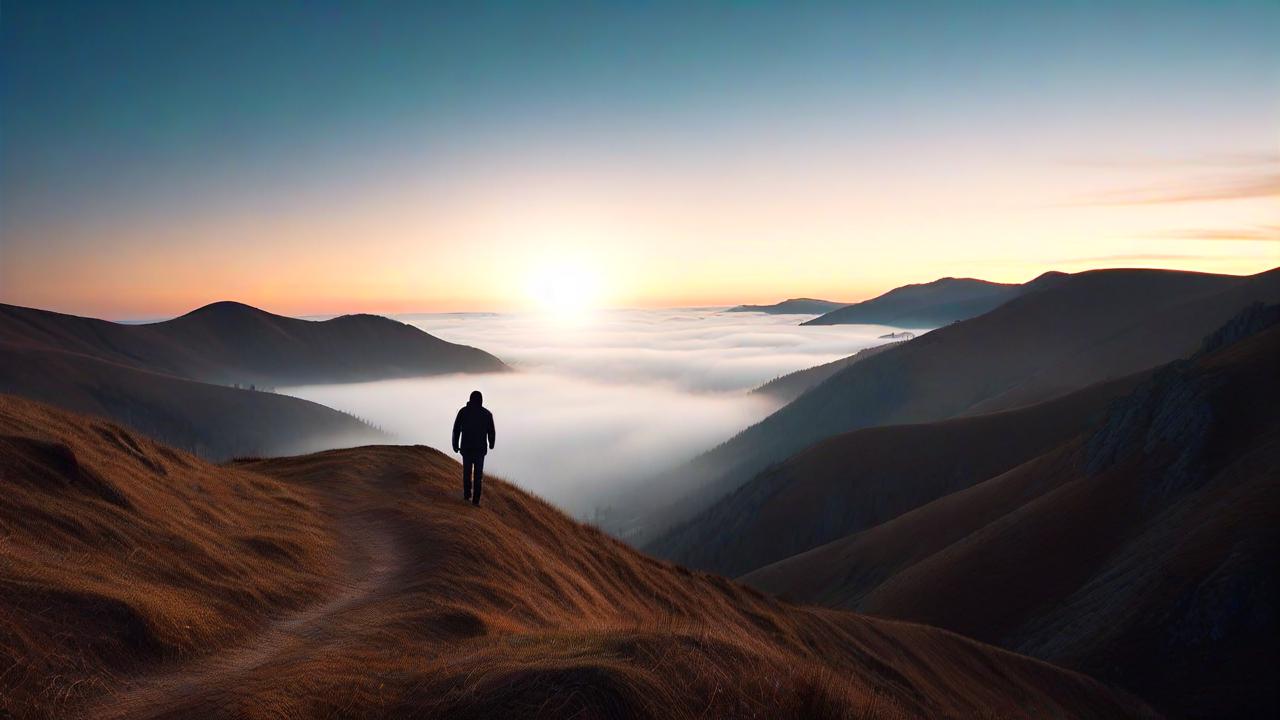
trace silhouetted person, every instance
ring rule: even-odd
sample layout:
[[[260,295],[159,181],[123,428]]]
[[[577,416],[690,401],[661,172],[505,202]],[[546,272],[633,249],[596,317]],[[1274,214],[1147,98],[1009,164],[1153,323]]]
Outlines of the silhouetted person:
[[[492,413],[482,405],[482,395],[480,391],[473,391],[467,404],[458,411],[452,430],[452,445],[454,452],[461,452],[463,459],[463,491],[464,499],[469,500],[477,507],[480,503],[482,488],[484,459],[488,449],[493,449],[495,442],[495,428]],[[474,490],[472,482],[474,468]]]

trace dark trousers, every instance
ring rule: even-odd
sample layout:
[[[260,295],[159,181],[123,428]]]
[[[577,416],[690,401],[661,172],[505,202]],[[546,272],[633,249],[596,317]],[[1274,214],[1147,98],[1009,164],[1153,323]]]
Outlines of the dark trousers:
[[[463,463],[463,487],[464,497],[471,499],[473,503],[479,504],[482,488],[485,453],[481,452],[464,452],[462,453]],[[473,468],[474,470],[474,493],[473,490]]]

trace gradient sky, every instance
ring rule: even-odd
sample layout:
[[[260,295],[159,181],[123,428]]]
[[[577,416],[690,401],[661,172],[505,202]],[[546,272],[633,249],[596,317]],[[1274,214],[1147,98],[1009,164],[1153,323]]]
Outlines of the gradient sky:
[[[1048,270],[1138,265],[1252,274],[1280,262],[1280,2],[489,3],[364,2],[63,2],[7,0],[0,7],[0,301],[116,318],[173,315],[213,300],[234,298],[283,313],[514,309],[528,306],[532,290],[562,277],[579,277],[599,304],[652,306],[770,301],[797,294],[855,301],[900,284],[955,274],[1018,282]]]

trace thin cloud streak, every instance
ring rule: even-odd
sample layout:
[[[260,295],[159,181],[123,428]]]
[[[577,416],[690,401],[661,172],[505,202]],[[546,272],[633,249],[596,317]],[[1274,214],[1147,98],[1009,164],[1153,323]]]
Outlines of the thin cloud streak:
[[[1280,225],[1264,226],[1248,228],[1214,228],[1192,229],[1174,229],[1146,234],[1145,237],[1156,239],[1201,240],[1210,241],[1242,241],[1265,242],[1280,242]]]
[[[1090,206],[1149,205],[1236,200],[1280,196],[1280,173],[1270,172],[1260,176],[1256,174],[1227,178],[1206,179],[1190,182],[1178,187],[1144,188],[1112,191],[1096,195],[1070,204],[1080,206]]]
[[[1147,253],[1137,253],[1135,254],[1120,254],[1064,259],[1056,260],[1056,264],[1111,263],[1118,262],[1150,262],[1218,259],[1222,256],[1202,254],[1169,254]]]
[[[1174,168],[1191,167],[1214,168],[1253,168],[1280,165],[1280,154],[1269,151],[1222,153],[1192,157],[1142,157],[1087,159],[1074,158],[1064,161],[1064,164],[1081,167],[1102,168]]]

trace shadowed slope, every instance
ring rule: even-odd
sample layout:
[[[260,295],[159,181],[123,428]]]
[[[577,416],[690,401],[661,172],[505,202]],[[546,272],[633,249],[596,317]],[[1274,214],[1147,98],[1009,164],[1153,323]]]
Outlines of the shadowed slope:
[[[1247,277],[1153,270],[1104,270],[1057,278],[1044,288],[1023,294],[984,315],[945,327],[845,368],[756,425],[655,482],[649,495],[670,498],[665,506],[645,507],[640,497],[633,504],[646,518],[635,541],[647,542],[672,525],[691,517],[768,467],[825,438],[864,427],[929,422],[967,414],[1016,408],[1047,400],[1093,384],[1130,375],[1186,355],[1207,335],[1253,301],[1280,302],[1280,269]]]
[[[77,590],[88,573],[117,598],[118,615],[75,604],[48,622],[32,622],[46,604],[0,594],[0,622],[13,666],[0,672],[4,699],[19,716],[78,706],[83,717],[589,717],[971,717],[984,712],[1003,717],[1141,717],[1149,714],[1140,704],[1085,677],[931,628],[783,604],[718,577],[697,574],[647,558],[500,480],[493,481],[485,508],[472,508],[458,499],[458,463],[429,448],[380,446],[216,467],[137,439],[109,442],[120,430],[12,398],[0,403],[0,427],[28,446],[58,434],[96,480],[86,484],[75,469],[56,458],[5,451],[27,503],[4,512],[97,514],[102,520],[85,534],[117,533],[118,540],[75,548],[86,570],[61,572],[67,541],[23,524],[0,550],[9,569],[14,552],[32,558],[20,577],[3,576],[34,599]],[[273,535],[250,560],[207,565],[185,554],[213,533],[236,539],[240,521]],[[184,596],[218,610],[198,619],[203,624],[242,612],[239,632],[198,634],[185,619],[168,620],[149,598]],[[189,635],[208,638],[204,658],[173,658],[163,648],[189,642]],[[168,525],[125,516],[102,487],[114,488],[145,518],[168,512]],[[172,586],[132,592],[137,573],[167,577]],[[169,484],[144,493],[154,476],[131,467],[162,466]],[[307,586],[315,602],[299,609],[291,591],[294,582]],[[123,633],[141,633],[145,641],[88,645]],[[138,552],[149,554],[146,566],[116,566]],[[31,664],[29,657],[53,654],[57,666]]]
[[[1098,428],[988,481],[940,499],[886,523],[753,572],[744,579],[758,587],[800,599],[939,625],[1098,675],[1128,687],[1179,717],[1264,717],[1280,703],[1275,680],[1280,636],[1275,620],[1280,597],[1273,566],[1280,543],[1280,490],[1275,473],[1280,461],[1280,326],[1232,345],[1164,368],[1112,407]]]
[[[893,342],[861,350],[854,354],[828,363],[796,371],[776,378],[755,388],[751,392],[768,396],[788,403],[848,366],[869,358],[893,347],[901,343]]]
[[[771,468],[648,548],[655,554],[687,565],[735,576],[874,526],[945,495],[981,482],[1042,454],[1082,431],[1114,398],[1130,390],[1139,380],[1131,377],[1092,387],[1030,408],[927,424],[868,428],[830,438]]]

